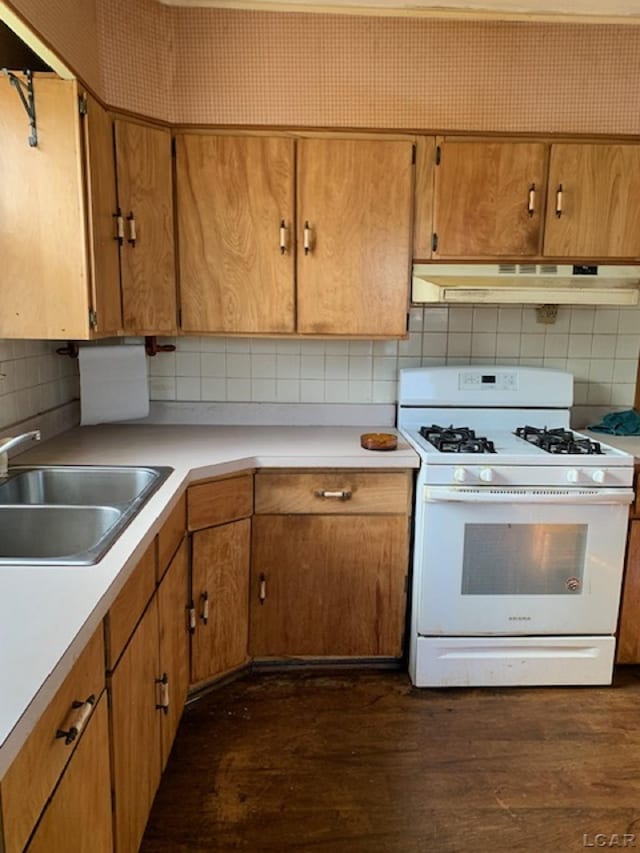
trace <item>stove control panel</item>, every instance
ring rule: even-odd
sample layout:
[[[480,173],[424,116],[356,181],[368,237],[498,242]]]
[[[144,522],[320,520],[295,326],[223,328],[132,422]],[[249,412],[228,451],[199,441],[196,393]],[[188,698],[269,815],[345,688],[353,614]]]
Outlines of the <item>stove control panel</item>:
[[[462,390],[476,390],[484,388],[496,390],[512,391],[517,389],[518,385],[518,374],[514,371],[497,371],[493,372],[471,371],[460,371],[459,376],[459,388]]]

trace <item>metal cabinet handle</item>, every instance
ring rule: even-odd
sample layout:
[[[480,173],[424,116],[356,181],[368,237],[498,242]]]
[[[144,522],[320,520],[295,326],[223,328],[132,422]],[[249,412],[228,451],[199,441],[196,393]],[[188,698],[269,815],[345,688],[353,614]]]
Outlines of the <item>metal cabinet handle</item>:
[[[137,238],[136,225],[136,221],[133,212],[130,212],[127,217],[127,220],[129,224],[129,234],[128,243],[133,247],[135,247]]]
[[[280,223],[279,234],[279,243],[280,253],[284,255],[287,250],[288,246],[288,227],[287,227],[284,219],[282,219]]]
[[[563,213],[563,185],[559,183],[556,193],[556,205],[555,214],[557,218],[561,217]]]
[[[533,217],[535,210],[535,206],[536,186],[534,182],[529,188],[528,197],[528,202],[527,211],[529,217]]]
[[[352,492],[349,490],[339,490],[335,491],[325,490],[320,490],[315,492],[315,496],[321,498],[326,499],[336,499],[344,501],[348,500],[352,498]]]
[[[259,577],[259,601],[262,606],[266,599],[267,594],[266,585],[266,575],[262,572]]]
[[[161,677],[155,679],[155,684],[159,686],[159,690],[160,698],[155,707],[157,711],[161,709],[166,716],[169,711],[169,681],[167,673],[165,671]]]
[[[66,730],[60,729],[56,731],[56,739],[65,738],[65,745],[69,745],[75,741],[84,728],[90,716],[96,697],[92,693],[84,702],[76,700],[72,702],[71,708],[78,712],[74,716],[72,723]]]
[[[305,221],[303,233],[303,242],[304,254],[307,255],[311,252],[311,227],[308,221]]]
[[[204,625],[208,624],[209,612],[209,600],[208,591],[204,591],[200,597],[202,603],[202,607],[200,615],[200,618]]]
[[[116,233],[114,239],[122,246],[124,242],[124,220],[120,209],[118,208],[117,212],[112,215],[115,220],[116,228]]]

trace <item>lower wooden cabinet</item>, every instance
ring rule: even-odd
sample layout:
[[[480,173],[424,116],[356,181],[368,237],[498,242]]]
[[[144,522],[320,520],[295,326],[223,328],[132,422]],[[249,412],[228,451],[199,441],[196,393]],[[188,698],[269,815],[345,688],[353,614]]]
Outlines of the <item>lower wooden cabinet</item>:
[[[109,679],[111,703],[111,735],[113,778],[115,847],[117,853],[134,853],[138,850],[148,816],[184,705],[188,667],[187,587],[187,546],[184,540]]]
[[[640,519],[630,521],[627,548],[626,564],[624,576],[618,635],[617,655],[616,662],[620,664],[635,664],[640,663]]]
[[[87,853],[111,853],[113,847],[107,703],[106,694],[103,694],[94,711],[55,792],[44,813],[27,849],[31,853]]]

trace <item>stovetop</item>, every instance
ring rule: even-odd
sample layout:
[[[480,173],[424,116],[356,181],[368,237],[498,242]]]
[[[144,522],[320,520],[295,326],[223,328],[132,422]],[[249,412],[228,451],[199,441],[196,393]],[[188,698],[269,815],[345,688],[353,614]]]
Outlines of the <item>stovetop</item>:
[[[514,430],[514,435],[545,452],[564,456],[579,455],[607,455],[601,443],[580,435],[566,428],[550,428],[525,425]],[[436,424],[432,424],[419,427],[419,434],[440,453],[496,454],[500,452],[496,447],[494,441],[486,436],[477,434],[475,430],[467,426],[450,425],[446,427]],[[520,447],[519,452],[526,452],[526,448]]]

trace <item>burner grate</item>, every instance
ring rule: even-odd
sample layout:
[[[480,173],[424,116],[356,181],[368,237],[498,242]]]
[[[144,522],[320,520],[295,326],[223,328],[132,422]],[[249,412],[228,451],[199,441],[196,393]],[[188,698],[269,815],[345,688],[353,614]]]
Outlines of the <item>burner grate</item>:
[[[445,427],[434,424],[421,427],[419,431],[424,438],[441,452],[460,453],[496,453],[494,443],[486,437],[478,437],[473,429],[466,427],[456,427],[452,425]]]
[[[578,437],[571,431],[563,428],[551,429],[526,426],[516,428],[515,435],[538,447],[546,452],[554,454],[579,455],[600,455],[604,453],[600,443],[587,438]]]

